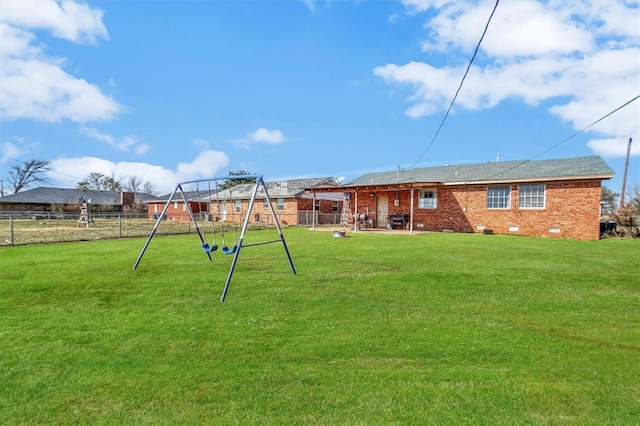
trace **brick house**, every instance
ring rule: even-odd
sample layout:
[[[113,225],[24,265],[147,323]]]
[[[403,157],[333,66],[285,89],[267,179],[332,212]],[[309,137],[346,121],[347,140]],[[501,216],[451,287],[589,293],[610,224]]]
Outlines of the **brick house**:
[[[350,198],[350,218],[357,224],[356,229],[377,228],[405,229],[411,231],[478,232],[594,240],[599,239],[600,223],[601,181],[614,177],[613,170],[598,156],[534,161],[513,161],[424,168],[365,174],[340,187],[344,194]]]
[[[310,225],[314,223],[320,223],[335,224],[339,223],[342,206],[342,196],[328,192],[314,198],[312,193],[306,189],[320,186],[335,188],[338,184],[334,178],[328,177],[297,179],[269,182],[265,183],[269,197],[278,216],[279,223],[283,225]],[[255,184],[241,184],[221,191],[211,201],[211,214],[218,220],[239,223],[243,222],[245,217]],[[273,220],[263,189],[259,188],[249,222],[272,224]]]
[[[306,192],[304,188],[312,188],[318,185],[330,187],[336,187],[337,183],[333,178],[324,177],[320,178],[297,179],[269,182],[265,183],[270,198],[278,215],[279,222],[283,225],[310,225],[315,217],[316,223],[339,223],[342,206],[342,197],[335,194],[327,193],[314,199],[311,193]],[[238,223],[243,223],[255,184],[240,184],[230,188],[216,192],[214,188],[195,191],[184,191],[187,202],[196,219],[204,219],[210,214],[215,220]],[[260,188],[256,197],[250,222],[272,224],[273,220],[265,198],[264,191]],[[171,204],[165,213],[166,219],[189,221],[189,215],[182,197],[177,193],[173,198]],[[162,211],[171,194],[167,195],[148,203],[148,218],[156,218]]]
[[[208,200],[210,196],[209,191],[184,191],[185,198],[192,212],[197,219],[203,219],[207,213],[209,204]],[[179,192],[174,195],[171,204],[165,213],[165,219],[179,221],[190,221],[188,210]],[[148,202],[147,209],[147,217],[151,219],[157,219],[159,214],[161,214],[171,194],[167,194],[154,200]]]

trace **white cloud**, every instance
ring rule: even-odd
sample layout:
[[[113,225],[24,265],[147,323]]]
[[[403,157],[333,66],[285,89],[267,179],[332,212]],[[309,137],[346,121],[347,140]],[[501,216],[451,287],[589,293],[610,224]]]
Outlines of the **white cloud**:
[[[316,10],[316,4],[315,0],[299,0],[306,5],[310,12],[315,12]]]
[[[11,142],[5,142],[0,145],[0,164],[2,164],[19,157],[27,153],[27,150]]]
[[[553,53],[562,53],[567,54],[577,51],[589,50],[593,45],[593,35],[569,17],[562,16],[561,12],[533,0],[522,0],[501,3],[496,10],[481,46],[482,51],[493,57],[503,57],[526,56]],[[432,50],[447,51],[451,48],[460,49],[468,53],[475,48],[493,8],[495,2],[485,1],[478,4],[460,1],[455,1],[443,5],[438,14],[425,23],[430,34],[428,39],[423,42],[423,50],[428,51]]]
[[[253,142],[259,143],[263,142],[269,144],[280,144],[286,140],[281,130],[269,130],[265,128],[259,128],[252,133],[250,137]]]
[[[219,170],[227,166],[230,161],[224,152],[211,150],[201,152],[193,161],[186,163],[178,163],[176,174],[181,180],[190,180],[216,176]]]
[[[450,0],[402,0],[402,4],[403,3],[407,9],[417,12],[422,12],[427,10],[431,8],[440,8],[444,5],[450,2]]]
[[[67,0],[59,2],[50,0],[26,1],[4,1],[2,5],[2,14],[0,14],[0,21],[13,26],[47,30],[57,37],[77,43],[96,43],[98,37],[103,38],[108,38],[108,33],[102,21],[103,11],[98,9],[92,9],[87,4]]]
[[[99,132],[97,129],[89,127],[81,127],[80,132],[87,136],[112,146],[122,151],[132,151],[140,155],[146,153],[149,149],[149,145],[139,142],[136,136],[125,136],[117,138],[112,135]]]
[[[180,162],[175,171],[161,166],[140,162],[115,162],[93,157],[67,158],[52,160],[51,165],[52,169],[48,176],[57,181],[60,186],[75,187],[77,183],[93,172],[100,173],[120,179],[130,176],[135,176],[146,182],[151,182],[158,192],[164,193],[172,191],[178,183],[192,180],[203,179],[217,176],[229,165],[229,160],[224,152],[208,150],[202,152],[190,162]],[[68,175],[72,169],[73,176]]]
[[[139,143],[135,146],[134,151],[134,153],[137,155],[141,156],[146,154],[150,151],[150,147],[148,144],[144,143]]]
[[[625,157],[628,147],[628,139],[618,138],[610,138],[606,139],[593,139],[588,142],[587,145],[600,155],[611,157]],[[633,142],[632,141],[630,155],[635,156],[640,155],[640,144]]]
[[[76,43],[95,43],[98,38],[107,38],[108,34],[102,22],[102,11],[90,8],[86,4],[70,1],[58,2],[45,1],[6,1],[2,3],[2,13],[0,13],[0,61],[2,65],[0,71],[0,119],[32,119],[48,122],[54,122],[65,119],[82,123],[90,121],[110,120],[123,111],[123,107],[110,97],[104,94],[100,88],[84,79],[73,76],[64,70],[66,60],[45,54],[45,48],[38,42],[34,30],[48,30],[55,36]]]
[[[583,128],[640,93],[640,14],[637,6],[618,1],[584,3],[555,0],[545,2],[523,1],[500,3],[492,20],[480,50],[455,104],[456,109],[475,109],[492,108],[508,98],[516,98],[534,106],[547,101],[551,113],[570,122],[576,130]],[[426,51],[446,52],[449,63],[439,66],[418,62],[410,62],[404,65],[389,64],[375,68],[373,73],[392,86],[407,86],[412,93],[405,98],[409,105],[405,113],[413,119],[432,114],[448,107],[493,7],[495,1],[407,0],[403,2],[411,13],[429,11],[425,26],[427,33],[423,46]],[[603,155],[619,155],[616,141],[640,136],[640,101],[636,101],[590,129],[603,136],[589,144],[594,151]]]
[[[244,138],[232,140],[233,144],[247,149],[256,144],[263,144],[276,145],[284,142],[287,140],[282,131],[278,129],[272,130],[265,128],[258,128],[258,129],[247,134]]]
[[[196,139],[192,141],[193,146],[194,146],[199,150],[205,150],[209,149],[209,145],[210,145],[208,141],[203,139]]]

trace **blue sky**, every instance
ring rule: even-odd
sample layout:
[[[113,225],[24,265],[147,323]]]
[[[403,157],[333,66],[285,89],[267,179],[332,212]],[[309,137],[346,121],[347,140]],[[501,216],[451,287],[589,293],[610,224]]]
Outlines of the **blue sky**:
[[[606,186],[620,192],[628,139],[634,138],[627,186],[640,185],[640,99],[580,135],[545,153],[549,148],[640,94],[640,13],[638,1],[597,0],[592,2],[504,0],[499,4],[467,79],[441,132],[427,150],[457,88],[496,1],[405,0],[347,1],[280,0],[268,1],[96,1],[0,0],[0,179],[5,179],[15,161],[50,160],[52,186],[73,187],[93,171],[123,179],[130,175],[152,183],[159,193],[170,191],[177,182],[224,175],[241,169],[269,180],[324,176],[352,179],[364,173],[405,168],[497,161],[537,159],[601,155],[617,174]]]

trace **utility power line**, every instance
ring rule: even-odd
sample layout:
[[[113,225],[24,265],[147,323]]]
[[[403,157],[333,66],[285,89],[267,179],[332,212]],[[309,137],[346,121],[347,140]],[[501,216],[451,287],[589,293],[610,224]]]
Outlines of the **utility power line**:
[[[486,177],[485,180],[498,176],[512,170],[525,164],[556,148],[561,145],[578,135],[584,132],[598,123],[622,109],[640,98],[640,94],[633,98],[611,111],[598,119],[587,126],[577,131],[568,137],[553,145],[543,151],[532,157],[526,160],[524,160],[509,168],[493,175]]]
[[[470,68],[475,58],[486,33],[489,25],[499,3],[499,0],[497,0],[484,28],[483,32],[476,46],[473,54],[452,100],[430,143],[420,156],[408,169],[413,168],[426,154],[434,143],[442,128],[454,104],[466,78],[470,70]]]

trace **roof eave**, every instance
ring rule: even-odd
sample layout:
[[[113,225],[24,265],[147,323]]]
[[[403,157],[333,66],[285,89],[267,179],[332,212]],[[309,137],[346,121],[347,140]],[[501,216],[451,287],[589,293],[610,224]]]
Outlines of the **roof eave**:
[[[467,181],[445,182],[442,185],[448,186],[480,184],[478,185],[487,184],[512,183],[527,182],[537,182],[560,181],[592,180],[604,180],[613,178],[615,174],[601,174],[597,175],[571,176],[542,177],[530,178],[504,179],[487,180],[477,181]]]

